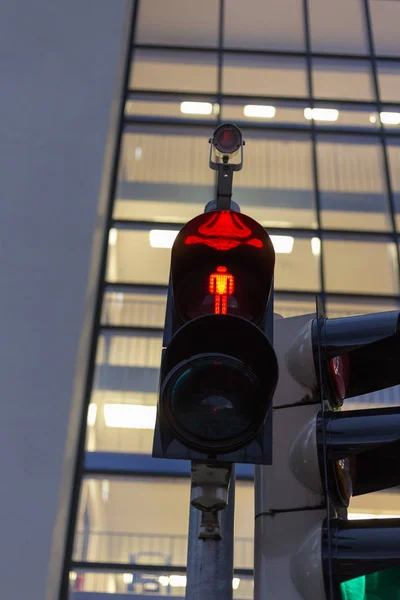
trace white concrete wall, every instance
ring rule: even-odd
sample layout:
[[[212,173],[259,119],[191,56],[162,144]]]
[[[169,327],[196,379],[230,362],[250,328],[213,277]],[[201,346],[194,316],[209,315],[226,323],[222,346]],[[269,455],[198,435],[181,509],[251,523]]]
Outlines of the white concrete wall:
[[[1,278],[0,311],[0,597],[9,600],[56,600],[59,586],[78,429],[82,411],[83,393],[91,324],[109,175],[107,168],[116,130],[116,108],[121,81],[121,66],[127,51],[127,32],[131,3],[124,0],[2,0],[0,10],[0,270]]]

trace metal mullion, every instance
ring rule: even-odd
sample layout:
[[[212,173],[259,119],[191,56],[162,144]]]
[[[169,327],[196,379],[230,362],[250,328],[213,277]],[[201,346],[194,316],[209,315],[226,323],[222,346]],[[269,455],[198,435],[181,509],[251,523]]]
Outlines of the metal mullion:
[[[221,112],[223,96],[222,95],[222,82],[223,74],[224,58],[223,54],[224,48],[224,30],[225,0],[219,0],[219,20],[218,37],[217,60],[217,102],[219,106],[219,111],[217,117],[217,122],[220,123],[221,121]]]
[[[313,125],[311,119],[310,124],[269,123],[259,123],[243,121],[236,121],[237,125],[244,129],[258,131],[272,131],[294,133],[311,133],[313,127],[316,132],[334,135],[351,135],[358,136],[379,137],[379,130],[373,130],[366,127],[348,126],[337,127],[317,126]],[[160,126],[167,127],[179,127],[210,128],[214,130],[217,120],[206,120],[174,118],[164,117],[130,116],[125,116],[124,120],[127,132],[129,132],[129,127],[134,127],[138,125]],[[399,132],[387,132],[385,136],[399,138]]]
[[[141,565],[133,563],[94,562],[82,561],[73,561],[72,565],[73,569],[82,571],[91,572],[99,571],[110,572],[114,571],[119,572],[141,572],[139,571],[154,573],[154,572],[173,573],[186,573],[186,566],[164,565]],[[234,568],[234,575],[245,577],[252,577],[254,573],[253,569],[239,568]]]
[[[176,45],[170,44],[133,44],[134,48],[139,50],[183,52],[215,53],[218,52],[218,47],[206,46]],[[255,55],[276,57],[303,58],[307,58],[307,51],[272,50],[266,49],[251,49],[226,47],[222,50],[227,54]],[[365,61],[367,58],[365,54],[337,53],[325,52],[317,52],[312,54],[314,58],[360,61]],[[400,56],[381,55],[378,60],[400,62]]]
[[[100,325],[99,332],[100,335],[105,334],[114,334],[116,335],[120,334],[132,337],[136,336],[145,335],[154,336],[163,334],[164,327],[146,326],[120,325],[103,324],[105,325]]]
[[[154,222],[152,221],[140,221],[132,219],[114,219],[111,226],[119,230],[138,231],[149,231],[155,227],[159,228],[160,230],[171,231],[182,228],[185,223]],[[345,237],[370,238],[372,237],[389,241],[396,240],[395,235],[392,231],[370,230],[334,229],[325,228],[323,231],[325,235],[330,236]],[[270,227],[264,228],[272,234],[279,233],[305,237],[314,237],[319,228],[287,227]]]
[[[80,425],[79,437],[71,498],[68,516],[68,527],[64,552],[60,593],[59,600],[66,600],[69,596],[69,572],[70,572],[82,481],[83,476],[86,434],[86,415],[92,391],[96,364],[97,343],[102,311],[104,284],[107,264],[108,244],[108,236],[111,222],[119,169],[119,159],[121,151],[124,125],[124,113],[126,96],[129,82],[133,48],[130,43],[124,67],[123,84],[120,105],[118,109],[118,128],[115,143],[115,150],[112,162],[112,168],[108,193],[108,201],[105,232],[103,237],[101,255],[101,263],[96,296],[96,302],[91,334],[91,343],[90,354],[85,383],[85,408]],[[132,16],[129,31],[129,39],[132,40],[135,34],[139,2],[141,0],[135,0],[132,6]]]
[[[186,223],[177,223],[163,222],[149,221],[129,219],[112,219],[112,228],[123,230],[148,231],[156,228],[165,231],[173,231],[177,229],[181,229]]]
[[[183,97],[194,97],[198,98],[209,99],[217,95],[211,92],[207,92],[171,90],[165,90],[139,89],[130,88],[128,91],[128,100],[132,96],[141,95],[159,97],[157,96],[173,97],[179,99]],[[223,94],[224,100],[235,101],[246,101],[250,99],[255,101],[282,102],[288,103],[288,105],[295,104],[299,104],[309,102],[309,96],[285,96],[269,95],[237,94]],[[314,96],[314,101],[320,104],[334,104],[340,106],[375,108],[375,104],[373,101],[349,99],[327,98],[326,97],[320,98]],[[385,106],[393,108],[400,108],[400,102],[385,102]]]
[[[155,284],[134,283],[130,282],[113,282],[105,281],[105,291],[117,291],[123,289],[129,290],[127,293],[135,291],[157,295],[161,295],[161,293],[166,293],[169,285]]]
[[[327,296],[330,298],[345,299],[347,298],[352,299],[369,300],[374,301],[385,300],[398,302],[400,297],[396,294],[383,294],[363,293],[341,292],[327,292]],[[106,282],[106,289],[110,291],[124,288],[134,291],[141,288],[148,290],[151,286],[147,284],[136,283],[132,282]],[[275,293],[280,296],[304,298],[310,297],[314,298],[316,291],[314,290],[292,290],[275,288]],[[157,293],[163,292],[167,293],[168,285],[160,284],[154,287]]]
[[[131,96],[143,95],[144,96],[153,96],[155,97],[160,96],[171,97],[179,99],[183,97],[198,98],[205,99],[209,99],[216,96],[216,94],[212,92],[187,91],[171,90],[163,90],[141,89],[130,88],[128,91],[128,99],[132,99]]]
[[[322,293],[320,296],[324,314],[326,309],[326,300],[324,274],[324,244],[322,232],[320,196],[318,173],[317,150],[317,138],[314,119],[311,119],[312,157],[315,192],[315,196],[317,215],[318,231],[321,240],[320,249],[320,272]],[[308,89],[310,98],[310,108],[314,108],[312,71],[313,65],[311,51],[311,46],[310,25],[308,9],[308,0],[303,0],[303,6],[305,33],[307,56]],[[327,485],[327,473],[325,445],[324,446],[324,470],[323,483],[325,488],[324,495],[327,508],[328,553],[328,557],[329,589],[330,600],[334,599],[333,590],[333,581],[332,562],[331,545],[330,541],[331,537],[330,523],[331,513],[330,508],[331,504],[328,500]],[[323,411],[323,396],[321,390],[321,408]],[[321,371],[318,376],[321,380]],[[320,365],[321,370],[321,360]]]
[[[320,263],[319,267],[321,288],[322,293],[320,298],[325,306],[325,291],[324,268],[324,249],[322,229],[321,218],[321,208],[317,158],[316,142],[317,140],[316,129],[314,119],[311,119],[310,124],[312,151],[312,163],[314,183],[315,199],[315,204],[317,219],[317,232],[321,240],[320,257]],[[309,96],[310,108],[314,108],[313,86],[312,73],[312,63],[311,46],[310,27],[308,9],[308,0],[303,0],[304,31],[306,51],[307,72],[308,92]]]
[[[372,74],[375,94],[379,117],[379,131],[384,161],[384,170],[389,204],[389,208],[393,231],[396,239],[395,247],[397,262],[397,268],[398,284],[400,284],[400,254],[398,240],[398,235],[396,221],[396,214],[392,189],[386,139],[387,135],[380,118],[382,110],[382,105],[380,95],[380,91],[377,66],[377,61],[375,53],[375,47],[373,37],[371,18],[368,0],[364,0],[365,16],[368,40],[372,70]]]

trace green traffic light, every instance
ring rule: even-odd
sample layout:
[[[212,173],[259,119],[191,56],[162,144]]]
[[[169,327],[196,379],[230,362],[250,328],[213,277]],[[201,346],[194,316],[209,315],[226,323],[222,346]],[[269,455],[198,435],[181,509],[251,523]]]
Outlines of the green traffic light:
[[[340,587],[341,597],[342,600],[400,600],[400,567],[393,567],[382,571],[378,571],[370,574],[352,579],[341,583]]]

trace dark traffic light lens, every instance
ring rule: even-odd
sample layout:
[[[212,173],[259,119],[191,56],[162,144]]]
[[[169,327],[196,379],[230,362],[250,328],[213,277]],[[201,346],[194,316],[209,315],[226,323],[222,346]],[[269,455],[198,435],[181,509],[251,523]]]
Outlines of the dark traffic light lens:
[[[192,441],[193,446],[200,449],[201,445],[227,450],[236,446],[254,432],[254,425],[260,426],[257,408],[260,404],[259,399],[259,382],[257,377],[240,361],[233,358],[217,356],[198,356],[178,367],[170,381],[168,407],[169,419],[174,429],[187,441]]]
[[[230,125],[223,125],[215,131],[213,142],[217,150],[221,151],[220,152],[229,154],[235,152],[240,147],[241,141],[241,134],[239,130],[234,126]]]

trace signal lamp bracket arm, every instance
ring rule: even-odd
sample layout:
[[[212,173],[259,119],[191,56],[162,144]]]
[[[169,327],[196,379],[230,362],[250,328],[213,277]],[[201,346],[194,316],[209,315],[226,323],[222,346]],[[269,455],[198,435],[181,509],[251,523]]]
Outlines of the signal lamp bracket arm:
[[[232,187],[234,166],[228,164],[224,162],[218,165],[217,195],[216,202],[216,210],[231,210]]]

